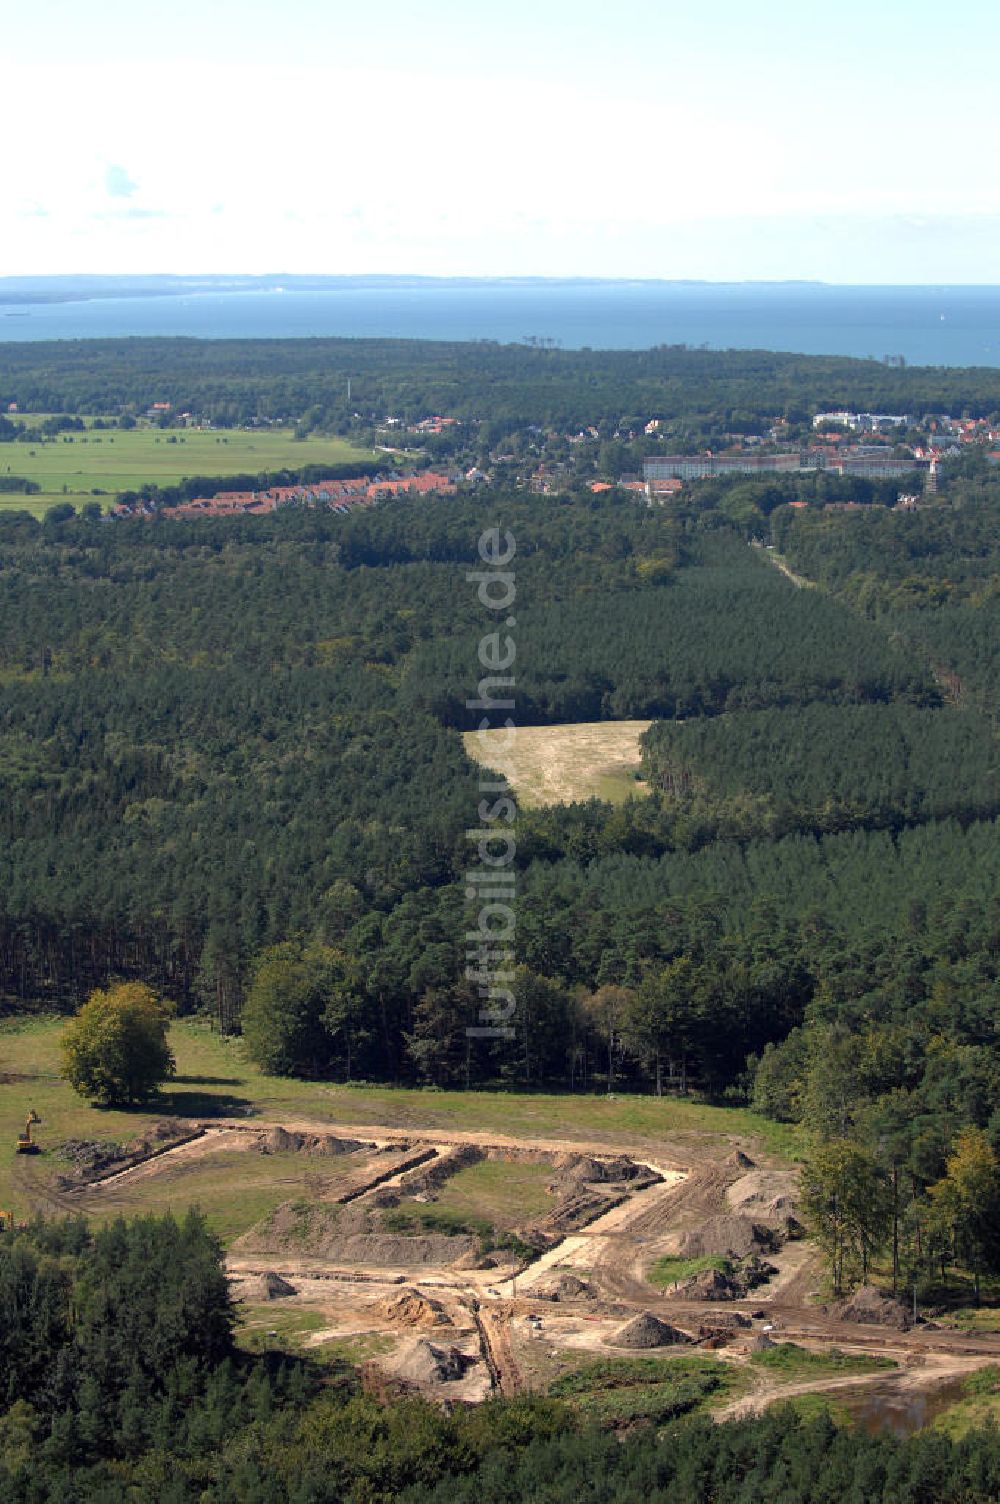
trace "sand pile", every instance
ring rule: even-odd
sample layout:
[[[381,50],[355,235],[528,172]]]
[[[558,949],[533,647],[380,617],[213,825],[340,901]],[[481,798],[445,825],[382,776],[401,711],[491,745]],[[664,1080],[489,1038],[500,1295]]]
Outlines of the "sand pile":
[[[643,1312],[607,1339],[607,1345],[629,1348],[644,1349],[689,1343],[692,1339],[685,1333],[660,1319],[651,1312]]]
[[[296,1288],[273,1271],[266,1271],[260,1275],[249,1278],[243,1286],[243,1298],[248,1301],[269,1301],[288,1297],[297,1294]]]
[[[567,1195],[580,1190],[591,1183],[600,1185],[641,1180],[653,1184],[661,1178],[649,1169],[624,1156],[616,1156],[606,1160],[600,1160],[588,1155],[563,1153],[555,1156],[552,1162],[554,1174],[548,1186],[549,1191],[557,1195]]]
[[[731,1277],[718,1270],[709,1268],[682,1280],[674,1289],[667,1292],[668,1297],[687,1300],[722,1301],[742,1298],[743,1290]]]
[[[503,1255],[499,1256],[483,1253],[474,1250],[463,1254],[453,1261],[452,1267],[459,1271],[484,1270],[503,1267],[505,1260]],[[506,1255],[508,1263],[511,1256]]]
[[[390,1367],[395,1375],[412,1383],[423,1384],[445,1382],[462,1378],[472,1361],[457,1349],[439,1347],[422,1338],[416,1338],[399,1350]]]
[[[547,1300],[558,1301],[581,1299],[595,1299],[594,1291],[588,1282],[570,1273],[564,1273],[557,1277],[542,1281],[531,1287],[531,1294]]]
[[[735,1212],[777,1228],[784,1228],[789,1219],[798,1217],[798,1175],[793,1171],[756,1170],[743,1176],[729,1187],[726,1194],[729,1204]]]
[[[904,1304],[884,1295],[874,1286],[863,1286],[854,1292],[850,1298],[839,1303],[832,1308],[833,1314],[844,1321],[882,1325],[905,1331],[912,1327],[912,1314]]]
[[[449,1327],[454,1325],[440,1302],[424,1295],[412,1287],[403,1287],[395,1297],[375,1303],[375,1308],[383,1317],[394,1324],[412,1328]]]

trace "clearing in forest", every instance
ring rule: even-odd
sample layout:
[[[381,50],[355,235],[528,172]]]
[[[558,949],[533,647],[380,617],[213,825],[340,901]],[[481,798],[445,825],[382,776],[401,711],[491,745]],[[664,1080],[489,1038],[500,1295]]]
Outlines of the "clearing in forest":
[[[527,807],[563,804],[595,798],[620,803],[629,796],[648,792],[648,786],[640,780],[641,758],[639,739],[652,723],[646,720],[626,720],[466,732],[463,737],[466,752],[474,761],[503,775],[511,783],[520,802]]]

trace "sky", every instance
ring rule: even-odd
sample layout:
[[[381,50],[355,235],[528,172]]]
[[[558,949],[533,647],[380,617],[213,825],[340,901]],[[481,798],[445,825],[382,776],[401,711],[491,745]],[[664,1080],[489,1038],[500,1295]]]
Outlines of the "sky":
[[[1000,280],[1000,186],[993,162],[1000,9],[993,0],[971,0],[953,12],[924,0],[845,0],[831,8],[806,0],[601,0],[424,1],[176,0],[159,7],[121,0],[35,0],[12,9],[0,34],[5,185],[0,212],[0,274],[265,272],[592,276],[726,280],[801,278],[850,283],[994,283]]]

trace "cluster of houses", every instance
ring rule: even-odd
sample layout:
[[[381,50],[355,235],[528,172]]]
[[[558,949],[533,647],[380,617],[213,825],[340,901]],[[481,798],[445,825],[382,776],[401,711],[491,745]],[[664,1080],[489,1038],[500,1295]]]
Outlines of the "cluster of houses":
[[[323,507],[343,514],[357,506],[368,506],[396,494],[451,494],[457,490],[455,481],[446,474],[428,471],[420,474],[369,477],[364,476],[255,490],[218,492],[211,496],[197,497],[162,511],[163,515],[174,518],[217,517],[240,515],[265,515],[287,506]],[[151,512],[150,504],[142,503],[135,509],[119,504],[111,510],[119,517]]]

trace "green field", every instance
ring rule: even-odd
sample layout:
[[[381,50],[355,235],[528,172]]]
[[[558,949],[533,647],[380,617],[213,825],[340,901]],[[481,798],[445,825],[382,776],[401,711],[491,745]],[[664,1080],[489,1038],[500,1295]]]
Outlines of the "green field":
[[[94,498],[94,491],[107,493],[96,498],[105,506],[112,504],[118,493],[152,483],[165,487],[193,475],[218,476],[253,474],[285,468],[298,469],[311,464],[341,465],[374,459],[372,452],[356,448],[343,439],[312,436],[297,441],[290,430],[164,430],[140,427],[133,430],[107,430],[61,435],[42,441],[20,441],[0,446],[0,473],[17,475],[41,485],[41,494],[0,493],[0,510],[28,510],[39,516],[57,502],[69,501],[77,504]]]
[[[652,1284],[659,1288],[666,1288],[708,1269],[713,1269],[726,1274],[732,1273],[732,1261],[722,1255],[707,1255],[689,1258],[668,1255],[660,1258],[655,1262],[647,1277]]]
[[[58,1040],[64,1019],[11,1020],[0,1027],[0,1206],[22,1216],[31,1210],[37,1179],[66,1168],[57,1151],[66,1138],[128,1141],[167,1116],[254,1115],[258,1121],[284,1122],[296,1119],[331,1123],[494,1132],[546,1138],[578,1139],[597,1144],[643,1146],[653,1156],[668,1138],[673,1146],[702,1135],[737,1136],[778,1153],[795,1153],[797,1130],[763,1119],[748,1111],[651,1096],[606,1097],[492,1092],[426,1091],[410,1088],[340,1086],[264,1076],[245,1059],[240,1041],[221,1039],[200,1021],[182,1021],[172,1025],[171,1042],[177,1061],[177,1075],[148,1110],[126,1112],[95,1108],[78,1098],[59,1076]],[[458,1178],[456,1195],[489,1200],[502,1219],[502,1209],[494,1205],[506,1167],[481,1167]],[[15,1155],[14,1143],[30,1106],[43,1120],[35,1134],[46,1153],[29,1158]],[[540,1185],[521,1185],[524,1196],[539,1197]],[[268,1172],[263,1170],[260,1191],[269,1197]],[[136,1185],[136,1204],[147,1203]]]
[[[487,1160],[466,1167],[450,1178],[436,1195],[435,1208],[470,1220],[483,1219],[502,1227],[518,1226],[533,1216],[544,1214],[553,1204],[553,1198],[546,1188],[552,1177],[552,1165]]]
[[[896,1369],[898,1365],[892,1360],[883,1356],[864,1353],[848,1354],[834,1348],[822,1351],[805,1349],[792,1343],[786,1342],[752,1355],[750,1361],[756,1368],[766,1370],[771,1377],[778,1377],[790,1381],[803,1381],[830,1376],[861,1374]]]

